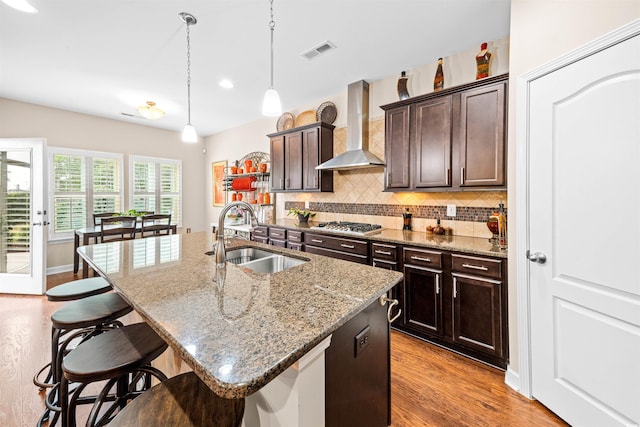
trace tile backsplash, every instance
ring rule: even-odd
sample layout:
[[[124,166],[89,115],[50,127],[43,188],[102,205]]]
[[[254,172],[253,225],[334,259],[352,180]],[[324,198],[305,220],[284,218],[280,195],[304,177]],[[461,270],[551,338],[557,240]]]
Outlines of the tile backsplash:
[[[386,228],[402,229],[402,214],[407,207],[413,215],[413,230],[423,230],[428,225],[435,225],[437,218],[441,218],[442,226],[452,227],[454,235],[488,238],[492,235],[485,224],[488,217],[498,209],[498,205],[502,200],[506,207],[507,191],[452,192],[432,193],[408,192],[384,192],[384,167],[334,172],[334,193],[278,193],[276,201],[278,217],[285,218],[289,207],[303,208],[305,202],[309,202],[309,209],[317,214],[314,220],[321,221],[345,220],[380,224]],[[369,122],[369,151],[384,160],[384,118]],[[334,155],[346,152],[346,127],[334,129]],[[456,218],[446,217],[446,208],[449,203],[457,206]]]

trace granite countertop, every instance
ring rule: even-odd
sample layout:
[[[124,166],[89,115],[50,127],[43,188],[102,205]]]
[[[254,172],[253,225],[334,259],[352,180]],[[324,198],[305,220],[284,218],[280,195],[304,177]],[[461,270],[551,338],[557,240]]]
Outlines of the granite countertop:
[[[428,248],[462,252],[471,254],[491,256],[506,259],[509,251],[500,249],[497,245],[491,243],[488,239],[463,236],[446,236],[427,234],[423,231],[406,231],[391,229],[383,229],[380,233],[367,236],[360,236],[343,234],[310,228],[318,223],[315,222],[298,225],[295,220],[285,219],[278,219],[275,223],[264,225],[281,227],[300,231],[309,232],[330,234],[350,238],[358,238],[376,242],[402,244]]]
[[[215,260],[204,252],[212,250],[212,234],[202,232],[85,246],[78,248],[79,254],[110,283],[183,359],[214,392],[226,398],[240,398],[254,393],[290,366],[325,338],[373,302],[402,279],[400,273],[307,253],[302,253],[237,239],[231,241],[226,248],[254,247],[309,260],[303,264],[278,273],[270,274],[258,273],[227,262],[225,284],[215,283]]]

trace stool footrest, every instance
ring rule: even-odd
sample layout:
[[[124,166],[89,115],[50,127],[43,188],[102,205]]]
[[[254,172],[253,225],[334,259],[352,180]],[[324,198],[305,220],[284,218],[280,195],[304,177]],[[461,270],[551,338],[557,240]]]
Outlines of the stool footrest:
[[[226,399],[217,395],[202,382],[192,371],[172,378],[152,388],[141,395],[123,409],[110,423],[109,427],[138,427],[154,425],[160,425],[190,427],[233,427],[240,426],[244,413],[245,399]]]

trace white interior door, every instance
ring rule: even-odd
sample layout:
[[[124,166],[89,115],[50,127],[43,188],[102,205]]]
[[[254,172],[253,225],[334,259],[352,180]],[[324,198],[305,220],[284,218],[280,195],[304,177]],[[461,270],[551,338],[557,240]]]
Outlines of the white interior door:
[[[44,199],[44,152],[45,144],[43,140],[23,139],[0,139],[0,293],[41,294],[45,291],[45,244],[46,215]]]
[[[640,35],[635,35],[532,81],[529,87],[529,245],[531,262],[529,269],[531,379],[532,395],[571,424],[578,426],[607,426],[638,425],[640,421],[640,252]],[[546,256],[546,263],[540,263],[542,254]]]

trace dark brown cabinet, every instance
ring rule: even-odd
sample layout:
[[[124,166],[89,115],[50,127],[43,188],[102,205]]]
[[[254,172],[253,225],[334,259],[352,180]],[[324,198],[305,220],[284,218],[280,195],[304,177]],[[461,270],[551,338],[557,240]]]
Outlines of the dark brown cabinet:
[[[404,105],[387,111],[385,120],[385,159],[386,163],[385,178],[385,188],[399,190],[408,189],[410,185],[409,166],[410,157],[409,118],[409,113],[410,107]]]
[[[315,167],[333,157],[333,125],[319,122],[316,123],[268,135],[270,139],[271,173],[270,190],[274,192],[333,192],[333,171],[317,171]]]
[[[452,254],[452,262],[453,332],[453,342],[473,350],[503,359],[505,355],[506,329],[506,318],[504,312],[506,305],[505,292],[503,292],[503,278],[506,273],[502,260],[458,254]]]
[[[447,96],[428,100],[411,106],[413,122],[413,139],[415,147],[415,162],[414,185],[416,189],[422,188],[447,187],[451,186],[452,154],[451,124],[452,106],[452,96]]]
[[[269,227],[269,244],[273,246],[282,247],[286,247],[287,230],[283,228]]]
[[[459,131],[460,187],[502,186],[506,184],[505,179],[505,104],[506,81],[466,91],[460,94],[460,110]]]
[[[368,242],[363,240],[339,237],[323,234],[307,233],[304,233],[305,252],[308,252],[331,257],[365,264],[369,264]]]
[[[396,271],[401,271],[401,266],[400,257],[397,253],[401,250],[398,245],[378,243],[372,242],[370,250],[371,258],[371,265],[375,267]],[[400,328],[404,323],[404,286],[402,281],[389,290],[388,297],[398,301],[398,306],[394,313],[400,312],[400,316],[392,322],[391,326],[395,328]]]
[[[403,260],[405,311],[404,324],[408,329],[439,337],[443,335],[443,284],[442,253],[415,248],[404,248]]]
[[[284,226],[263,226],[254,229],[253,237],[255,241],[307,252],[403,272],[405,279],[389,291],[389,297],[399,301],[400,316],[391,324],[393,328],[504,369],[508,360],[507,295],[507,261],[503,258],[473,255],[417,246],[407,246],[390,242],[340,236],[320,232],[306,231]]]
[[[385,113],[385,150],[386,160],[385,191],[464,191],[468,189],[506,189],[506,154],[505,135],[507,87],[508,75],[502,75],[383,106]]]
[[[504,369],[507,363],[506,272],[506,260],[439,251],[415,247],[403,247],[403,263],[404,323],[393,324],[399,329]]]
[[[279,135],[270,138],[270,159],[271,163],[270,174],[270,190],[273,191],[285,190],[285,139],[284,135]]]

